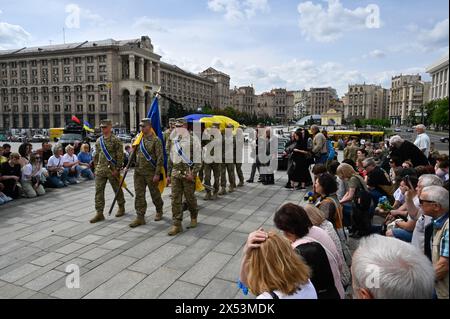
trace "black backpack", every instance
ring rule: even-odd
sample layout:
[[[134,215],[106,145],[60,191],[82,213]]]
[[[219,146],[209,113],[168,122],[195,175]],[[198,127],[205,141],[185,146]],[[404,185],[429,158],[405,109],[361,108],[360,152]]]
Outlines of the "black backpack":
[[[358,231],[361,236],[369,235],[371,226],[370,215],[369,211],[372,203],[372,198],[370,194],[366,189],[359,178],[358,179],[360,185],[356,188],[352,204],[352,213],[351,217],[352,221],[352,231]]]

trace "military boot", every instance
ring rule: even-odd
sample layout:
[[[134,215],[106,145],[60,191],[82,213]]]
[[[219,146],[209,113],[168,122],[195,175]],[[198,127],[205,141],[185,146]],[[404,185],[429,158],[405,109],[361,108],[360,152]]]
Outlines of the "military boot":
[[[235,186],[230,186],[228,190],[228,193],[233,193],[235,190]]]
[[[218,194],[219,195],[226,195],[226,193],[227,193],[225,188],[221,188]]]
[[[216,192],[214,192],[212,196],[212,200],[217,200],[218,198],[218,193]]]
[[[139,226],[144,225],[146,224],[145,220],[145,216],[142,214],[137,214],[136,218],[133,222],[129,224],[129,227],[134,228],[138,227]]]
[[[244,185],[244,181],[240,181],[238,185],[236,186],[239,187],[243,187]]]
[[[180,225],[176,225],[174,224],[171,228],[168,233],[169,236],[174,236],[182,232],[183,230],[181,223]]]
[[[121,217],[125,215],[125,207],[123,206],[119,206],[119,207],[115,216],[116,217]]]
[[[105,219],[104,215],[102,214],[104,213],[97,212],[96,213],[95,217],[90,220],[90,223],[96,223],[102,221],[106,220]]]
[[[191,213],[191,220],[190,225],[186,228],[191,229],[196,228],[198,223],[197,222],[198,213]]]
[[[207,192],[204,198],[205,201],[208,201],[212,199],[211,192]]]
[[[163,212],[157,212],[155,216],[154,221],[161,221],[163,218]]]

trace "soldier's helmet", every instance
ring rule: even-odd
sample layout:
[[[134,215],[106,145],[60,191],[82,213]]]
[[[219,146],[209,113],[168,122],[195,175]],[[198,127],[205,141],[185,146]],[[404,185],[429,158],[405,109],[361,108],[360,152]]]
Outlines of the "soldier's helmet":
[[[108,119],[105,119],[101,120],[100,126],[101,128],[105,127],[112,126],[112,120]]]
[[[151,119],[149,118],[145,118],[141,120],[139,126],[142,127],[147,126],[151,126],[152,122],[151,124]]]

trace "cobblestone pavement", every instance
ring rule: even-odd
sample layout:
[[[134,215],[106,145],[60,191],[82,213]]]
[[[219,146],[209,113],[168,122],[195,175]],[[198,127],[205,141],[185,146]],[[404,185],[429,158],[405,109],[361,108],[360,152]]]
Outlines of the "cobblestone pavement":
[[[276,173],[276,185],[266,186],[257,183],[247,184],[233,193],[222,197],[217,201],[203,201],[203,194],[197,194],[200,207],[199,226],[195,229],[186,231],[175,237],[166,236],[171,223],[170,188],[166,189],[163,195],[164,203],[164,220],[157,223],[153,221],[154,207],[150,202],[147,215],[147,225],[132,229],[127,226],[135,216],[133,199],[126,194],[127,216],[120,218],[108,217],[105,222],[92,225],[88,220],[93,216],[94,182],[85,182],[60,190],[52,190],[44,197],[33,200],[22,199],[0,207],[0,298],[247,298],[237,289],[237,283],[242,248],[248,233],[262,226],[266,229],[273,229],[273,214],[279,206],[286,202],[303,203],[304,192],[283,189],[287,179],[284,171]],[[66,267],[69,263],[80,266],[80,289],[66,289]],[[111,188],[107,186],[107,203],[111,203],[113,196]],[[128,187],[133,189],[132,172],[127,179]],[[189,213],[185,212],[185,226],[189,221]],[[249,167],[244,167],[244,174],[248,177]]]

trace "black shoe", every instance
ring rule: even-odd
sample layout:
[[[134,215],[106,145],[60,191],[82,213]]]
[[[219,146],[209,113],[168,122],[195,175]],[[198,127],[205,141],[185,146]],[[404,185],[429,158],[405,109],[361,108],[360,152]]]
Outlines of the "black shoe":
[[[251,180],[248,180],[245,182],[249,183],[253,183],[255,181]]]

